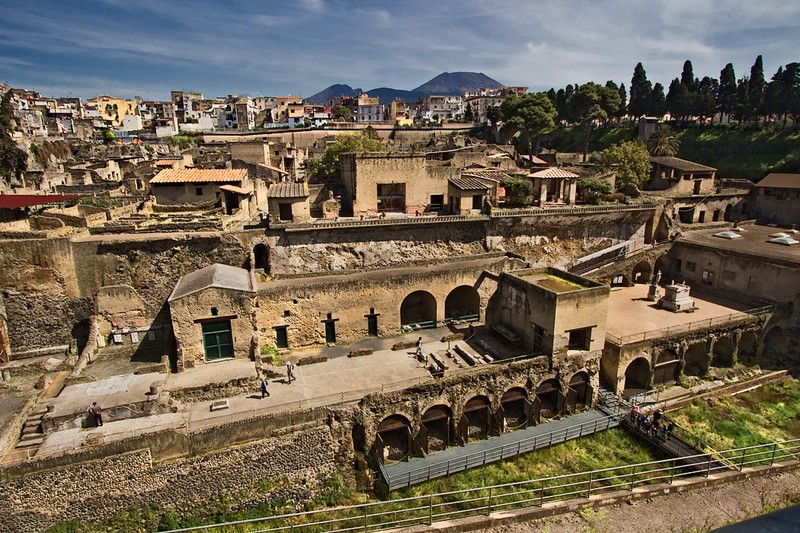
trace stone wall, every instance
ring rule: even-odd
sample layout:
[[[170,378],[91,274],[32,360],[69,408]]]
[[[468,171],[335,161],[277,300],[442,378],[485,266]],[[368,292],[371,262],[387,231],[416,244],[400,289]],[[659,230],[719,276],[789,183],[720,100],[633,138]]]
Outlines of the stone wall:
[[[168,462],[155,463],[149,449],[27,474],[0,481],[0,505],[3,509],[0,529],[13,532],[40,531],[55,523],[69,520],[98,521],[135,507],[139,509],[154,503],[167,510],[174,509],[180,514],[210,514],[252,507],[264,502],[292,500],[300,502],[313,498],[320,482],[335,470],[335,443],[327,426],[204,454]]]

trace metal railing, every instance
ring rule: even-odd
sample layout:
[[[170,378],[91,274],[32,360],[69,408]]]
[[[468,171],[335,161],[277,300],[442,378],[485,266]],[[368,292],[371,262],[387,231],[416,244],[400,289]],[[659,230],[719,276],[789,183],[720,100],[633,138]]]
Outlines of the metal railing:
[[[754,315],[749,312],[738,312],[722,316],[699,320],[683,324],[652,330],[621,336],[616,336],[607,332],[606,339],[620,346],[624,344],[639,342],[645,340],[659,338],[675,334],[683,334],[698,330],[715,326],[726,325],[738,320],[745,321],[753,318]]]
[[[431,525],[435,522],[480,515],[489,515],[494,512],[537,506],[541,507],[548,503],[584,499],[611,492],[632,491],[638,487],[659,484],[671,484],[677,480],[731,471],[710,453],[668,459],[510,483],[348,506],[171,530],[165,533],[232,530],[241,531],[258,531],[263,533],[288,531],[301,533],[315,531],[337,532],[352,531],[376,531],[416,525]],[[800,439],[785,441],[733,449],[717,453],[740,470],[800,460]]]
[[[623,415],[621,414],[610,415],[590,421],[570,426],[542,434],[526,438],[513,443],[508,443],[490,447],[480,452],[475,452],[456,458],[438,462],[403,473],[402,479],[392,480],[390,475],[382,479],[390,491],[401,489],[416,484],[470,469],[483,466],[498,461],[516,457],[522,454],[609,429],[618,425]]]
[[[490,213],[490,218],[518,217],[523,216],[540,216],[566,214],[599,213],[605,213],[629,211],[643,211],[656,209],[657,204],[653,203],[644,203],[639,205],[579,206],[556,208],[535,208],[515,209],[493,208]]]

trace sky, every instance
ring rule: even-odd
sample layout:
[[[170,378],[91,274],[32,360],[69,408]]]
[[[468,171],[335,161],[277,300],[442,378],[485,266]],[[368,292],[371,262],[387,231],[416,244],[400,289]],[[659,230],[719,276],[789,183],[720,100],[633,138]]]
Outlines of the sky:
[[[381,87],[411,90],[443,72],[481,72],[505,85],[528,86],[532,92],[573,83],[616,81],[629,87],[634,65],[641,61],[651,82],[665,85],[680,74],[685,60],[692,60],[695,76],[718,77],[726,63],[732,62],[738,78],[747,75],[757,55],[762,54],[767,81],[780,65],[800,60],[800,3],[796,0],[383,0],[191,0],[0,0],[0,80],[14,87],[35,90],[48,97],[79,96],[85,99],[103,94],[167,101],[171,90],[198,91],[208,98],[231,94],[309,96],[337,82],[366,90]]]

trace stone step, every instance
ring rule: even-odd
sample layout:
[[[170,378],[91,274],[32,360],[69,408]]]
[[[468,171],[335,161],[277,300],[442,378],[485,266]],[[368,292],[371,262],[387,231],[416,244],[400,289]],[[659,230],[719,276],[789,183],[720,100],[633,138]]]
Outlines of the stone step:
[[[47,413],[47,406],[45,405],[38,405],[30,414],[30,416],[36,416],[40,417],[45,416],[43,415]]]
[[[27,435],[35,434],[39,434],[39,435],[43,434],[41,430],[39,425],[36,425],[32,426],[25,426],[22,431],[22,435],[23,437]]]
[[[41,435],[25,436],[17,443],[16,448],[27,448],[41,445],[43,443],[45,436]]]

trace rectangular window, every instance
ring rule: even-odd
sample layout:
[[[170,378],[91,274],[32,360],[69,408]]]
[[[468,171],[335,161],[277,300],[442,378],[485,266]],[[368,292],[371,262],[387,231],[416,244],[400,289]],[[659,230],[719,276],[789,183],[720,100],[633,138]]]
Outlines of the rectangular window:
[[[702,284],[709,286],[714,286],[714,272],[703,268],[701,280]]]
[[[534,353],[539,353],[543,352],[544,348],[544,329],[539,326],[534,324],[533,347]]]
[[[482,207],[483,199],[483,195],[478,194],[480,195],[473,195],[472,198],[472,209],[481,209]]]
[[[590,350],[591,334],[592,326],[587,328],[582,328],[568,331],[569,339],[568,349],[579,350]]]
[[[388,184],[377,184],[377,210],[380,212],[399,212],[404,213],[406,208],[405,183],[392,183]]]
[[[198,196],[202,196],[203,194],[203,188],[201,187],[196,187],[195,190],[195,194]]]
[[[443,207],[444,195],[430,195],[430,211],[441,211]]]

